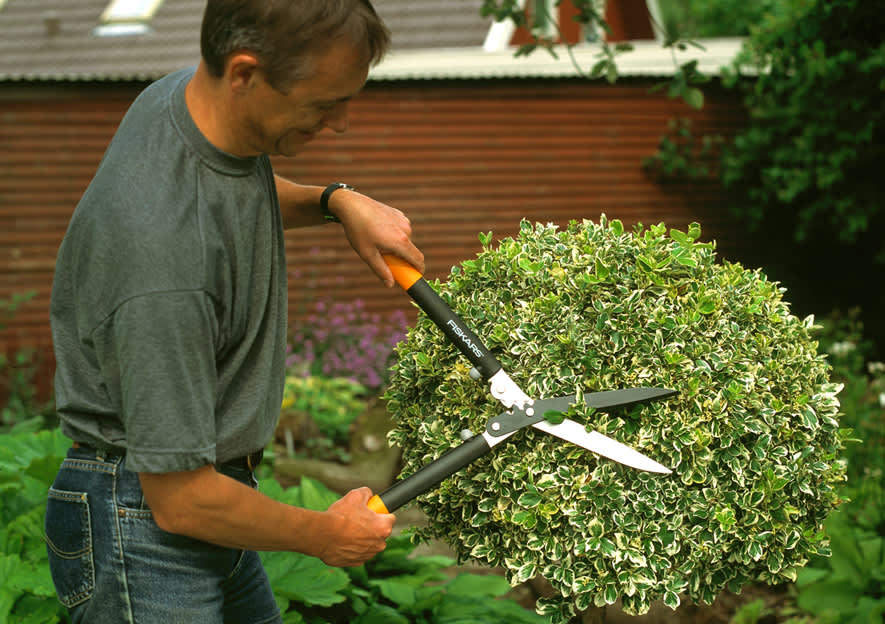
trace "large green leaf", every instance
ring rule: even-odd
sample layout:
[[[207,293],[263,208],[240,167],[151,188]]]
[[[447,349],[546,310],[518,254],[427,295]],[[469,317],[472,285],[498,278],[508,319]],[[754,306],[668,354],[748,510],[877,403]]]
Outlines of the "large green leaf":
[[[54,597],[50,599],[27,595],[17,601],[14,610],[9,619],[9,624],[55,624],[62,621],[63,616],[67,622],[66,609]]]
[[[816,615],[822,615],[829,612],[837,614],[850,612],[857,605],[858,593],[856,588],[849,580],[837,580],[822,581],[814,584],[814,591],[804,591],[799,594],[797,601],[801,608]]]
[[[461,596],[469,596],[483,598],[495,598],[503,595],[510,590],[510,584],[502,577],[494,574],[486,575],[464,573],[457,576],[445,586],[447,594]]]
[[[325,510],[332,504],[338,500],[339,496],[318,482],[309,478],[302,478],[300,483],[301,503],[304,508],[321,511]]]
[[[404,615],[400,614],[397,610],[389,606],[375,603],[371,605],[368,610],[359,616],[352,624],[411,624],[412,620]]]
[[[34,433],[30,433],[10,435],[0,435],[0,474],[13,474],[26,470],[35,460],[56,462],[56,470],[72,442],[57,430]],[[47,474],[46,470],[39,470],[37,476],[46,478]]]
[[[0,624],[7,624],[9,621],[10,615],[16,600],[18,598],[18,594],[10,589],[4,587],[0,584]]]
[[[509,624],[540,624],[549,620],[521,607],[515,602],[508,600],[497,600],[457,594],[448,594],[435,611],[432,623],[437,624],[475,624],[479,622],[505,622]]]
[[[341,591],[350,584],[350,578],[344,571],[326,565],[318,559],[298,553],[269,552],[260,554],[275,594],[307,605],[330,606],[344,601],[346,597]]]
[[[396,577],[398,578],[387,579],[371,580],[370,585],[377,588],[384,597],[396,605],[400,607],[408,608],[415,604],[418,598],[417,588],[421,585],[413,581],[415,577]]]

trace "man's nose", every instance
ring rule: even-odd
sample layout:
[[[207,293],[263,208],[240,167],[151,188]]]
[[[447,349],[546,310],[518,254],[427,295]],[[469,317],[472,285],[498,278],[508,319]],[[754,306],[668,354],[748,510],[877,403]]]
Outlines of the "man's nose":
[[[347,131],[349,127],[348,118],[348,103],[342,102],[333,109],[326,117],[324,121],[326,126],[337,133],[343,133]]]

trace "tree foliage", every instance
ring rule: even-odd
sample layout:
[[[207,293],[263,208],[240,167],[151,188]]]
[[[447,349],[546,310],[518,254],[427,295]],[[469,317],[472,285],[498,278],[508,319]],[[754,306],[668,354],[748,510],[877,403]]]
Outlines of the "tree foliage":
[[[791,224],[797,241],[819,237],[851,244],[863,233],[879,229],[884,219],[882,162],[885,155],[885,38],[885,13],[878,4],[862,0],[784,0],[785,12],[768,14],[753,30],[736,65],[738,72],[749,70],[753,78],[743,83],[750,124],[723,153],[722,174],[725,184],[737,194],[742,213],[750,225],[759,226],[773,215],[780,224]]]
[[[727,37],[748,36],[751,28],[760,22],[764,13],[768,11],[777,10],[783,0],[657,0],[662,14],[662,25],[665,31],[687,37]]]

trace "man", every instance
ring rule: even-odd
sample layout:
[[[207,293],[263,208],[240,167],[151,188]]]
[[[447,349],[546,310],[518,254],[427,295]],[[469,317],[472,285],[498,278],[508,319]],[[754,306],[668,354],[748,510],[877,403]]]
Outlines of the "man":
[[[390,36],[368,0],[209,0],[203,19],[199,67],[175,73],[146,88],[128,111],[74,214],[59,251],[50,309],[57,362],[57,405],[64,432],[75,441],[49,493],[45,528],[54,584],[75,623],[261,623],[282,621],[255,550],[289,550],[315,556],[332,566],[358,566],[382,550],[395,518],[368,511],[369,489],[352,490],[323,513],[279,504],[256,491],[252,469],[273,433],[280,406],[284,376],[287,289],[282,228],[323,224],[325,216],[339,219],[352,247],[389,287],[394,281],[380,253],[394,253],[423,270],[423,256],[412,243],[409,220],[399,211],[339,185],[303,186],[274,176],[268,155],[294,155],[321,130],[346,131],[348,105],[388,46]]]

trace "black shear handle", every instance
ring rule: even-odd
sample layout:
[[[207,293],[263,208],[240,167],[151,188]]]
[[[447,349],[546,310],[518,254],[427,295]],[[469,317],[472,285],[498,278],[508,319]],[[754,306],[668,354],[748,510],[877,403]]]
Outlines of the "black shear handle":
[[[491,449],[485,438],[481,435],[477,435],[448,451],[437,459],[405,479],[397,482],[379,495],[373,496],[368,503],[369,508],[378,513],[390,513],[401,507],[423,493],[431,489],[445,479],[485,454]]]
[[[486,381],[503,367],[476,335],[425,280],[419,271],[397,256],[386,254],[383,257],[397,282],[481,374]]]

